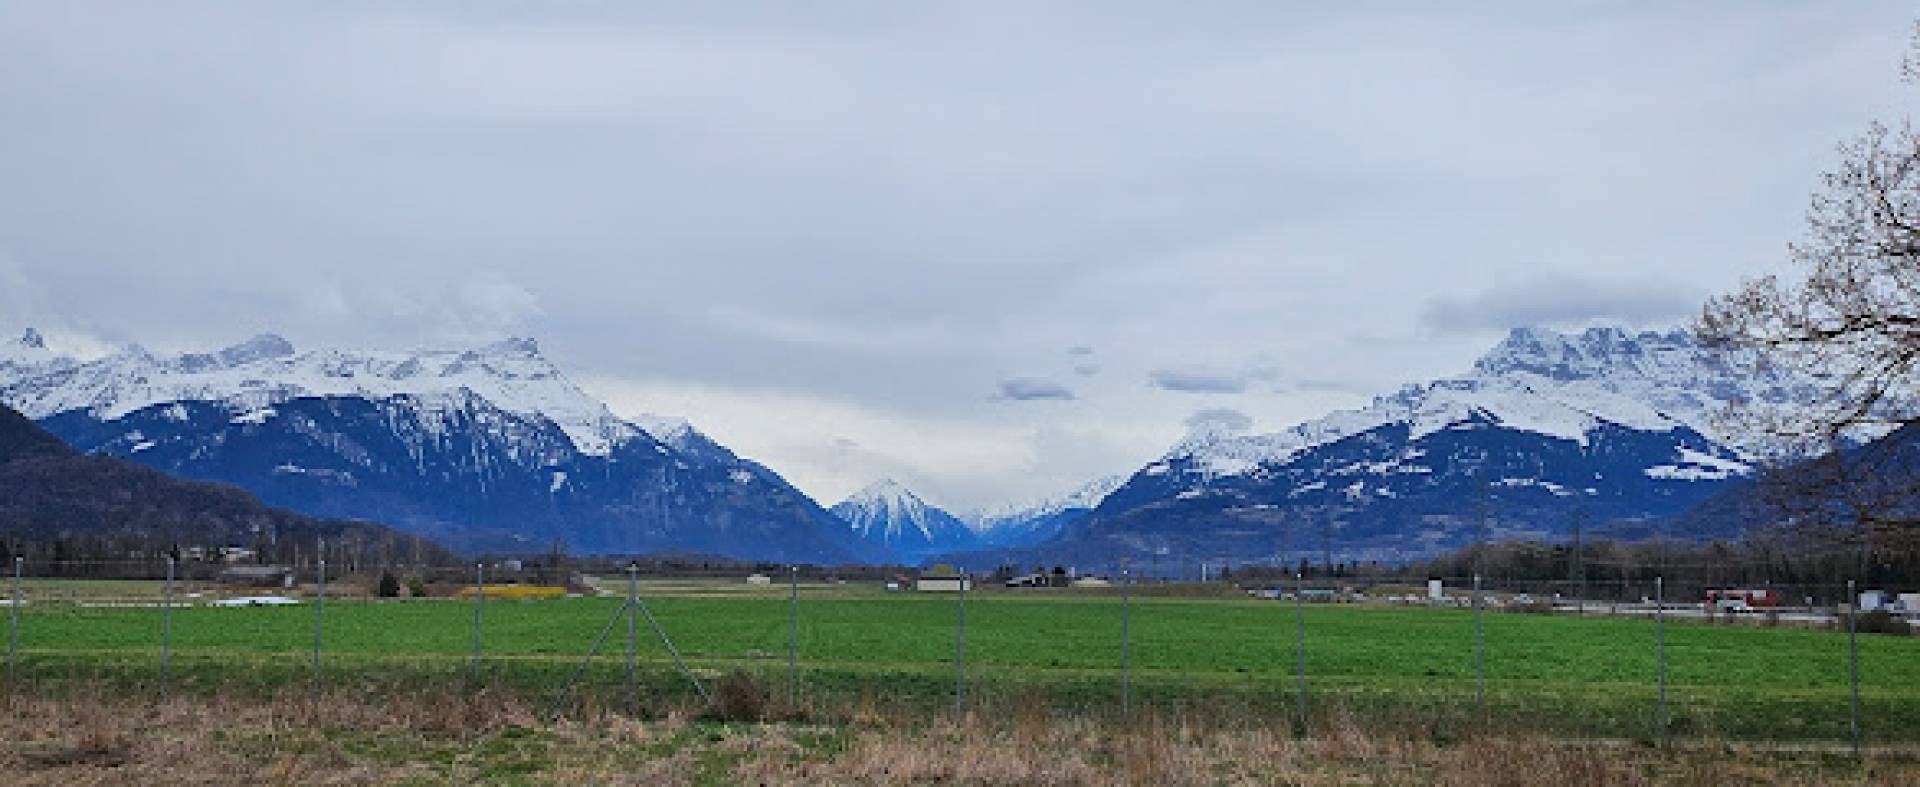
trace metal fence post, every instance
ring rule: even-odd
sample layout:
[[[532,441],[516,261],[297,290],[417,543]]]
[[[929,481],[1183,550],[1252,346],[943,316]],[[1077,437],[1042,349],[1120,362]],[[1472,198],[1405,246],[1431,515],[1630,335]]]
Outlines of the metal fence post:
[[[23,571],[24,557],[16,555],[14,559],[10,611],[10,624],[7,657],[7,680],[9,693],[13,690],[16,677],[17,648],[19,632],[20,610],[22,604],[21,579]]]
[[[1130,715],[1130,569],[1123,564],[1122,573],[1121,657],[1121,699],[1123,718]]]
[[[322,666],[324,606],[326,595],[326,562],[323,558],[317,561],[317,593],[315,601],[313,656],[313,687],[316,691],[320,687]]]
[[[1484,641],[1483,616],[1484,604],[1482,590],[1482,576],[1477,573],[1472,577],[1473,586],[1472,601],[1474,612],[1474,664],[1476,687],[1476,711],[1483,722],[1486,717],[1484,654],[1485,648]]]
[[[1856,760],[1860,757],[1862,736],[1861,725],[1858,646],[1858,630],[1859,598],[1857,594],[1856,581],[1850,579],[1847,583],[1847,592],[1849,613],[1849,658],[1850,680],[1850,728],[1852,752]]]
[[[484,563],[475,563],[475,602],[471,635],[471,653],[469,669],[470,680],[477,684],[479,680],[482,655],[482,639],[483,611],[485,595]]]
[[[622,604],[616,614],[610,618],[597,635],[587,653],[570,674],[556,695],[555,701],[557,714],[559,705],[584,673],[618,623],[625,617],[632,615],[632,604]]]
[[[628,569],[629,577],[627,607],[627,640],[625,656],[625,674],[631,712],[637,715],[638,707],[638,692],[635,660],[637,652],[637,563],[630,563]]]
[[[790,566],[790,598],[788,686],[788,702],[789,714],[797,708],[797,664],[798,642],[798,565]]]
[[[1656,577],[1656,645],[1658,665],[1658,693],[1657,722],[1659,739],[1662,745],[1666,744],[1669,722],[1667,700],[1667,664],[1664,631],[1664,576]]]
[[[166,563],[166,578],[163,591],[163,609],[162,644],[160,664],[160,685],[163,693],[169,689],[170,669],[171,613],[176,565],[175,557],[169,556]]]
[[[1294,595],[1296,619],[1296,687],[1300,734],[1306,734],[1308,727],[1307,689],[1305,671],[1306,660],[1305,645],[1304,588],[1304,574],[1296,571],[1296,586]]]
[[[956,673],[954,709],[956,718],[964,718],[965,680],[966,676],[965,663],[966,601],[968,587],[970,580],[967,572],[960,572],[959,597],[957,608],[955,665]]]

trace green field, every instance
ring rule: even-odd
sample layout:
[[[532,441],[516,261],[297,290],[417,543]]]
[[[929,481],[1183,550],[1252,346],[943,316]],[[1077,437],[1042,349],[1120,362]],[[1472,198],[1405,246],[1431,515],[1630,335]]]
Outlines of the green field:
[[[1651,737],[1658,700],[1654,623],[1644,620],[1490,613],[1485,616],[1487,715],[1476,714],[1473,615],[1467,610],[1310,605],[1305,609],[1307,702],[1315,715],[1341,711],[1446,729],[1483,722],[1582,735]],[[1850,727],[1847,637],[1822,631],[1668,623],[1669,728],[1678,735],[1844,740]],[[1131,617],[1133,694],[1143,705],[1291,718],[1296,711],[1295,612],[1289,604],[1229,598],[1134,598]],[[955,671],[955,596],[804,587],[800,609],[800,689],[810,703],[844,709],[863,706],[921,710],[950,707]],[[966,606],[969,701],[982,710],[1034,702],[1085,712],[1112,712],[1119,704],[1120,600],[1111,595],[1040,591],[972,593]],[[470,603],[446,600],[374,602],[342,600],[325,606],[323,680],[379,690],[454,690],[465,674],[474,611]],[[299,685],[311,676],[315,608],[304,605],[272,608],[180,608],[172,612],[174,690]],[[642,597],[683,654],[703,676],[743,670],[784,692],[789,612],[784,590],[691,582],[644,584]],[[105,676],[139,686],[157,682],[161,625],[159,609],[30,604],[20,617],[21,682],[50,687]],[[553,695],[622,604],[616,597],[488,603],[483,614],[484,680],[494,685]],[[1871,741],[1920,741],[1920,639],[1863,636],[1859,656],[1864,727]],[[645,704],[685,704],[691,695],[643,618],[638,625]],[[582,683],[585,695],[620,701],[626,629],[619,625]]]

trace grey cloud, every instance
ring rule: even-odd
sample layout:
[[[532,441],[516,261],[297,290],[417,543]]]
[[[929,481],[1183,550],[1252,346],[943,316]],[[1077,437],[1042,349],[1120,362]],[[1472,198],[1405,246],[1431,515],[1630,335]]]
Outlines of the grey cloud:
[[[1253,418],[1240,411],[1229,408],[1210,408],[1197,411],[1185,419],[1185,425],[1192,431],[1210,430],[1232,434],[1244,433],[1251,430],[1254,422]]]
[[[1247,376],[1243,373],[1209,369],[1189,368],[1185,369],[1159,369],[1149,373],[1150,385],[1164,390],[1186,393],[1241,393],[1247,388]]]
[[[1034,378],[1014,378],[1000,381],[998,399],[1018,401],[1045,400],[1071,400],[1075,398],[1074,392],[1065,386],[1049,380]]]
[[[1442,334],[1502,331],[1518,326],[1580,323],[1598,319],[1640,324],[1672,322],[1697,313],[1704,295],[1684,285],[1655,280],[1621,281],[1596,280],[1570,276],[1547,276],[1524,281],[1496,285],[1466,296],[1442,296],[1428,300],[1421,319],[1425,327]]]
[[[1314,392],[1336,392],[1345,393],[1364,392],[1365,388],[1350,383],[1336,380],[1316,379],[1303,379],[1294,382],[1292,386],[1295,390]]]
[[[266,329],[304,346],[441,347],[504,333],[534,335],[571,377],[652,382],[842,405],[953,426],[945,435],[1051,422],[1061,407],[1007,405],[998,383],[1015,369],[1051,379],[1003,393],[1077,397],[1075,430],[1126,448],[1072,453],[1049,471],[1093,477],[1150,460],[1197,400],[1164,391],[1263,392],[1275,385],[1251,359],[1270,352],[1287,374],[1344,380],[1365,390],[1466,368],[1486,347],[1472,327],[1596,313],[1626,319],[1672,311],[1681,300],[1631,292],[1598,299],[1586,284],[1475,293],[1546,258],[1556,269],[1721,289],[1781,258],[1842,119],[1911,103],[1894,70],[1913,16],[1909,3],[1869,0],[1834,7],[1725,1],[1599,6],[1571,27],[1558,14],[1467,14],[1427,4],[1386,12],[1356,4],[1251,3],[1230,8],[1074,1],[1023,5],[1019,35],[982,23],[974,5],[915,4],[859,17],[800,9],[744,14],[720,4],[103,2],[0,3],[0,338],[26,327],[165,348],[209,348]],[[991,488],[1025,495],[1046,479],[1011,464]],[[1191,360],[1225,370],[1196,376],[1171,367],[1149,387],[1144,373]],[[1617,41],[1635,41],[1645,56],[1617,58]]]

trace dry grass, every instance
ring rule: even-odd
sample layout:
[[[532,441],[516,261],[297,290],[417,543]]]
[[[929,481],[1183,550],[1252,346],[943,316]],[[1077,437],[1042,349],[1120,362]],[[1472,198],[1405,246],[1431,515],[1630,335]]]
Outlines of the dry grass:
[[[1214,721],[1201,714],[1146,715],[1128,725],[1054,713],[1036,702],[1017,707],[1004,719],[935,720],[885,719],[836,725],[717,723],[682,714],[645,722],[598,710],[552,722],[513,697],[481,693],[433,699],[356,697],[295,692],[273,698],[197,697],[156,700],[104,695],[15,698],[0,708],[0,783],[28,785],[515,783],[570,784],[951,785],[1539,785],[1920,784],[1920,759],[1879,755],[1861,767],[1836,754],[1782,754],[1724,746],[1668,751],[1630,744],[1572,743],[1494,736],[1439,743],[1413,731],[1383,732],[1338,714],[1301,739],[1284,726]]]

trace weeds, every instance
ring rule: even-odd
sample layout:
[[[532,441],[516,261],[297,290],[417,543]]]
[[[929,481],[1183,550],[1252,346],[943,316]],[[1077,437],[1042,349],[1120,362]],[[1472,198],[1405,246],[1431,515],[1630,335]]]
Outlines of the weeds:
[[[1864,766],[1836,752],[1772,752],[1730,744],[1666,749],[1624,743],[1561,741],[1539,736],[1475,733],[1450,744],[1429,738],[1417,720],[1396,725],[1329,707],[1304,737],[1295,738],[1287,721],[1212,715],[1196,705],[1183,712],[1144,711],[1127,721],[1060,711],[1034,699],[1016,703],[1007,712],[927,717],[888,716],[884,724],[711,721],[680,710],[642,721],[598,708],[549,722],[513,694],[489,691],[429,697],[288,691],[271,696],[228,694],[158,699],[76,689],[57,696],[18,694],[0,723],[0,783],[34,785],[193,783],[367,784],[418,783],[877,785],[906,784],[1172,785],[1333,784],[1554,785],[1909,783],[1920,781],[1920,757],[1896,752],[1874,752]],[[717,684],[723,716],[749,718],[769,712],[766,687],[750,677],[729,675]]]

